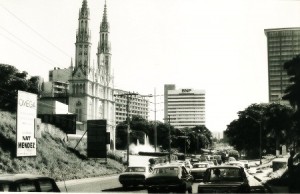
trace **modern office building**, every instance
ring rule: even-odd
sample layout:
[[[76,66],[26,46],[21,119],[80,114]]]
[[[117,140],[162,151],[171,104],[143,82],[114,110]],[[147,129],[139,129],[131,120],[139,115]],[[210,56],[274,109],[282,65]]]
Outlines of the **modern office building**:
[[[131,119],[133,115],[138,115],[142,117],[147,120],[148,120],[149,116],[149,100],[145,97],[137,95],[132,95],[129,101],[129,116]],[[129,92],[118,89],[115,89],[114,91],[115,97],[115,104],[116,124],[118,124],[124,121],[126,121],[127,115],[127,96],[123,96],[120,94],[125,94]]]
[[[297,55],[300,54],[300,28],[277,28],[275,29],[265,29],[265,34],[267,38],[268,63],[268,72],[269,94],[269,102],[279,102],[284,104],[288,104],[288,102],[281,99],[287,86],[289,85],[289,77],[286,71],[283,66],[286,61],[290,60]]]
[[[192,127],[200,125],[205,125],[205,90],[196,90],[189,88],[180,89],[176,89],[176,85],[170,84],[172,85],[164,85],[164,103],[165,107],[164,112],[164,117],[165,122],[170,122],[171,125],[178,129],[188,127]]]

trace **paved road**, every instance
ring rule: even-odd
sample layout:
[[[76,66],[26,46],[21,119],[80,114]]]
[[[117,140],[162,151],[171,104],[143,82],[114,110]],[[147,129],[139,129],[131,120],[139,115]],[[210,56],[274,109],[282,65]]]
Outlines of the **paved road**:
[[[96,193],[103,192],[108,193],[106,192],[136,193],[147,193],[147,191],[144,187],[140,186],[136,187],[130,187],[126,189],[122,188],[122,186],[118,181],[118,175],[114,175],[112,176],[101,177],[95,178],[91,178],[76,180],[66,181],[66,186],[65,186],[64,182],[58,182],[58,185],[62,192],[83,193]],[[258,181],[251,175],[249,175],[249,181],[251,186],[257,188],[263,188],[259,181]],[[197,182],[193,184],[193,193],[197,193],[197,187],[198,189],[199,182]]]

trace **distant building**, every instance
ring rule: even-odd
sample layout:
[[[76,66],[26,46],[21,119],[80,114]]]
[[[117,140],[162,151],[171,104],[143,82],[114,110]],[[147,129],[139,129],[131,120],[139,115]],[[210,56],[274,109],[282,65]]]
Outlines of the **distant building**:
[[[215,139],[219,140],[223,138],[223,132],[213,132],[212,134],[213,138],[217,138]]]
[[[137,96],[133,95],[132,95],[130,100],[129,107],[129,115],[130,119],[133,115],[138,115],[142,117],[147,120],[148,120],[149,116],[149,101],[146,97],[142,97],[138,95]],[[127,97],[125,96],[119,96],[119,94],[129,93],[126,91],[124,91],[119,89],[115,89],[114,92],[115,95],[116,93],[115,100],[115,105],[116,111],[115,109],[116,119],[116,124],[118,124],[124,121],[126,121],[127,116],[127,112],[126,108],[127,104]]]
[[[268,71],[269,93],[269,102],[280,102],[284,104],[288,104],[288,101],[282,101],[281,99],[287,86],[289,85],[289,77],[286,72],[283,65],[286,61],[290,60],[297,55],[300,54],[300,28],[279,28],[275,29],[265,29],[265,34],[267,37],[268,62]]]
[[[177,89],[176,91],[175,85],[164,85],[164,100],[165,108],[164,110],[165,122],[168,122],[168,118],[170,118],[170,124],[176,128],[194,127],[200,125],[205,125],[205,90],[196,90],[189,88]]]
[[[59,68],[54,68],[54,70],[50,70],[49,73],[49,82],[44,82],[43,87],[42,97],[68,97],[69,83],[69,79],[71,78],[72,72],[72,64],[70,68],[61,69]]]

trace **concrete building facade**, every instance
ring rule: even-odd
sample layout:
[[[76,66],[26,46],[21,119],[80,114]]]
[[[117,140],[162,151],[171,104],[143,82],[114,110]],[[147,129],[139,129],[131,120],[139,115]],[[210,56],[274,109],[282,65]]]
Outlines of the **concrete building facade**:
[[[265,34],[267,38],[268,65],[268,74],[269,96],[269,102],[279,102],[285,104],[289,104],[288,102],[281,99],[287,86],[289,85],[289,77],[286,71],[283,66],[286,61],[290,60],[297,55],[300,54],[300,28],[277,28],[275,29],[265,29]]]
[[[164,95],[165,111],[164,109],[165,122],[169,121],[172,126],[179,129],[187,127],[194,127],[200,125],[205,125],[205,90],[195,90],[190,88],[176,89],[175,85],[165,85],[164,90]]]
[[[130,100],[129,107],[129,116],[131,119],[133,115],[138,115],[142,117],[147,120],[149,119],[149,100],[145,97],[137,95],[132,95]],[[126,121],[127,115],[127,96],[120,96],[120,94],[125,94],[129,92],[118,89],[115,89],[113,94],[116,94],[115,99],[115,105],[116,111],[115,109],[116,117],[116,124],[118,124],[124,121]]]

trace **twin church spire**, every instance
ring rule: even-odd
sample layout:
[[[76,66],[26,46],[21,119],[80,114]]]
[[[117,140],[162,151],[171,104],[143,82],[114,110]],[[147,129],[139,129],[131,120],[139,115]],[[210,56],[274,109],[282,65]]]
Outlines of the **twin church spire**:
[[[75,47],[76,45],[75,58],[75,65],[73,75],[80,69],[81,72],[87,76],[88,73],[91,67],[90,63],[91,63],[90,57],[91,45],[91,33],[89,27],[90,13],[87,0],[82,0],[82,6],[79,11],[78,25],[78,29],[76,35],[76,40]],[[101,65],[106,73],[110,73],[110,52],[109,29],[109,24],[107,18],[107,10],[106,1],[105,1],[103,14],[102,21],[100,24],[100,39],[98,45],[97,51],[98,69],[101,69]]]

